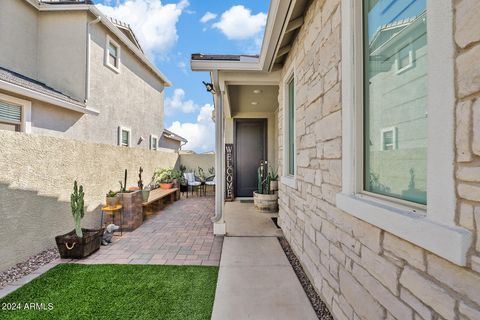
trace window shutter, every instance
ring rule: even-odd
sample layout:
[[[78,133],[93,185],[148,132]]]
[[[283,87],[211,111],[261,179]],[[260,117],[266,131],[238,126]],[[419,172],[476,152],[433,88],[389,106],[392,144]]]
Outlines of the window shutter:
[[[2,101],[0,101],[0,121],[4,121],[10,123],[21,124],[21,112],[22,110],[20,106],[12,104]]]

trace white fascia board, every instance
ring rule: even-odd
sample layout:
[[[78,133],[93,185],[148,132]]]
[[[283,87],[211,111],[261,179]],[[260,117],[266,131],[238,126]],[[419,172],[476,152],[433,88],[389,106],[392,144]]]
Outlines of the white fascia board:
[[[36,7],[40,11],[90,11],[93,15],[97,17],[101,17],[101,22],[116,36],[120,39],[122,43],[126,46],[163,82],[165,87],[169,87],[173,85],[164,74],[160,71],[149,61],[141,50],[133,44],[129,38],[122,32],[98,9],[93,5],[52,5],[44,4],[40,5],[32,3],[32,2],[28,0],[26,1]]]
[[[98,115],[99,111],[73,103],[45,94],[41,93],[37,91],[26,88],[1,80],[0,81],[0,89],[3,90],[20,95],[61,107],[66,109],[85,114],[89,114]]]
[[[242,71],[261,71],[262,69],[258,61],[254,62],[248,61],[249,62],[241,61],[231,61],[209,60],[191,60],[191,67],[192,71],[204,71],[219,70]]]

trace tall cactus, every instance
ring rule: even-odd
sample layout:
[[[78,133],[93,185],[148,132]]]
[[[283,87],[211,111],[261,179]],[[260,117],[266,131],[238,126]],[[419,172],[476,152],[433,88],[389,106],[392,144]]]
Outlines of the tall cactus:
[[[271,178],[269,174],[268,173],[268,162],[266,161],[261,161],[259,167],[257,171],[257,181],[258,193],[261,194],[269,194],[270,192],[270,184]]]
[[[71,195],[71,208],[75,223],[75,232],[78,237],[83,237],[83,233],[81,227],[81,220],[84,216],[84,193],[82,185],[78,188],[76,179],[74,185],[73,192]]]

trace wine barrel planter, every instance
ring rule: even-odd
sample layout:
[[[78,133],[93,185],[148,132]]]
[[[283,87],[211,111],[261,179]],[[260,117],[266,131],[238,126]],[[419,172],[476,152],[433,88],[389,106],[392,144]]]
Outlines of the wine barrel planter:
[[[278,194],[260,194],[256,192],[254,192],[254,206],[257,211],[270,213],[274,213],[278,212]]]
[[[83,236],[82,238],[77,237],[75,230],[63,235],[60,235],[55,238],[57,245],[61,258],[66,259],[81,259],[87,257],[91,254],[99,249],[101,244],[101,241],[104,230],[103,228],[98,230],[88,229],[82,228]]]

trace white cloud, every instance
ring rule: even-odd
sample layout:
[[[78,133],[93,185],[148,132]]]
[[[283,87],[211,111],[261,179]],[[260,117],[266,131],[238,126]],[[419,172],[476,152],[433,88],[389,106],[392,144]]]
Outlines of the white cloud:
[[[222,14],[219,22],[213,24],[213,27],[218,29],[227,36],[228,39],[235,40],[243,40],[257,37],[263,30],[266,24],[267,16],[265,13],[261,12],[253,16],[250,9],[246,8],[242,5],[233,6]]]
[[[200,22],[205,23],[206,23],[211,20],[215,19],[217,16],[217,14],[207,11],[204,15],[200,20]]]
[[[180,135],[188,140],[188,143],[182,148],[186,150],[193,150],[199,153],[203,152],[212,151],[214,150],[215,134],[215,124],[211,118],[212,112],[214,109],[213,105],[209,104],[205,104],[201,109],[197,117],[197,123],[182,123],[178,121],[173,122],[171,126],[167,129],[173,132]]]
[[[165,104],[164,113],[167,115],[173,115],[178,112],[187,113],[191,113],[197,111],[200,107],[194,103],[193,100],[185,100],[185,92],[182,88],[178,88],[174,90],[172,97],[167,97],[165,100]]]
[[[116,18],[131,25],[142,47],[148,56],[152,58],[156,55],[163,56],[176,44],[178,37],[176,26],[180,16],[185,9],[190,3],[186,0],[182,0],[178,3],[162,5],[161,0],[128,0],[124,2],[116,1],[116,5],[104,5],[100,4],[96,5],[105,15]]]

